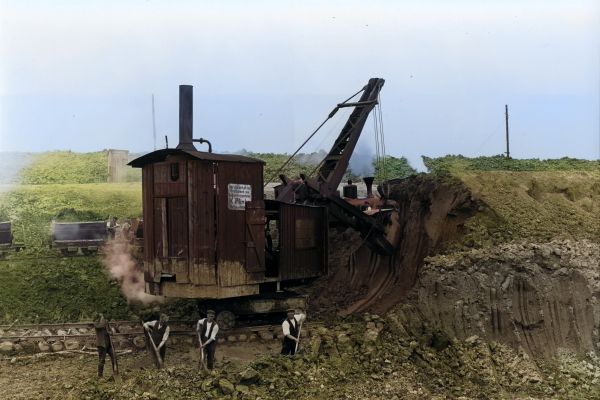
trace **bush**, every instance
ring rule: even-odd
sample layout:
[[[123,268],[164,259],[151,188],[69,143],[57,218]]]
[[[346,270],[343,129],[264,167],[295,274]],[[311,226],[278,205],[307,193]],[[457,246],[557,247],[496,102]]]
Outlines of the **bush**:
[[[374,160],[373,163],[375,170],[375,175],[376,181],[381,182],[386,179],[390,179],[405,178],[418,172],[415,169],[411,167],[408,161],[405,157],[398,158],[391,156],[385,156],[385,172],[381,162],[377,164]]]
[[[22,170],[20,176],[21,183],[26,184],[44,184],[61,183],[65,184],[70,183],[102,183],[107,182],[108,176],[107,153],[103,151],[91,153],[74,153],[70,151],[56,151],[37,155],[31,164]]]

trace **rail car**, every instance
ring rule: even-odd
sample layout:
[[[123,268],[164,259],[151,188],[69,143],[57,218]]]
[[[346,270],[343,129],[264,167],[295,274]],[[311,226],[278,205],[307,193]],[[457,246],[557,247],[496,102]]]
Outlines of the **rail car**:
[[[6,254],[10,252],[18,252],[25,246],[21,243],[14,242],[12,230],[12,224],[11,220],[6,222],[0,222],[0,256],[4,256]]]
[[[57,222],[53,221],[51,227],[51,247],[57,249],[65,256],[75,255],[80,252],[84,255],[89,255],[97,253],[107,241],[108,235],[107,223],[103,221],[77,222]]]

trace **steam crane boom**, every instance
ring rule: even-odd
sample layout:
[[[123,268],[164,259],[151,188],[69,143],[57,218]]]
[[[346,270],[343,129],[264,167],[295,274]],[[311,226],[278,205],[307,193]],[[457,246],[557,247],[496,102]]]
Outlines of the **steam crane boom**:
[[[337,138],[328,154],[323,161],[322,165],[318,171],[317,180],[320,194],[324,197],[328,198],[337,192],[338,187],[348,167],[350,159],[360,136],[369,114],[378,102],[378,97],[385,80],[380,78],[371,78],[365,87],[359,101],[355,103],[340,103],[332,113],[333,115],[339,108],[348,107],[355,107]]]
[[[315,178],[308,178],[301,175],[302,181],[293,181],[280,174],[283,184],[276,188],[276,197],[278,201],[294,203],[326,205],[330,214],[337,220],[359,231],[373,250],[381,254],[390,255],[394,249],[385,237],[385,228],[375,219],[364,214],[358,209],[339,197],[337,189],[346,171],[351,157],[360,136],[369,114],[377,104],[380,91],[384,83],[384,79],[378,78],[371,78],[368,83],[362,90],[362,94],[358,102],[349,102],[350,99],[337,105],[329,115],[330,119],[340,108],[355,107],[341,131],[328,154],[321,163]]]

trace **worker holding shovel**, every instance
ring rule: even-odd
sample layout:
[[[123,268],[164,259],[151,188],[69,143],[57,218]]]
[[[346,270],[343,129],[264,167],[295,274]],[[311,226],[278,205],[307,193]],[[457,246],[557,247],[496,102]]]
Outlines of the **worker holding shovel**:
[[[196,329],[198,335],[200,350],[200,366],[212,370],[214,366],[214,360],[216,348],[216,336],[219,330],[219,326],[215,320],[215,312],[212,310],[208,310],[206,318],[201,319],[197,322]],[[204,362],[206,357],[206,363]]]
[[[98,313],[93,324],[96,335],[96,343],[99,357],[98,368],[98,377],[102,378],[106,357],[107,353],[110,356],[113,376],[118,376],[118,367],[116,355],[112,339],[109,332],[110,326],[102,313]]]
[[[150,349],[154,356],[158,368],[163,368],[166,352],[166,343],[168,339],[170,331],[168,320],[168,316],[165,314],[161,314],[158,320],[154,320],[143,323],[146,339],[149,341]]]
[[[287,312],[287,317],[282,324],[283,335],[284,335],[281,353],[283,355],[294,355],[298,348],[302,324],[306,318],[306,314],[302,311],[296,315],[296,309],[289,309]]]

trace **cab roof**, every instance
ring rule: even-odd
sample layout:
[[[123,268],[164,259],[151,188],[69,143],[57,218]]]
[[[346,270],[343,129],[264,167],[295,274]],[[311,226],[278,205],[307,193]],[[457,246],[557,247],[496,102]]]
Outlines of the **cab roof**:
[[[213,162],[225,161],[225,162],[248,163],[256,163],[265,164],[265,161],[255,158],[233,154],[222,154],[198,151],[184,150],[172,148],[173,149],[163,149],[154,151],[137,158],[127,164],[135,168],[140,168],[145,165],[165,161],[168,155],[187,155],[199,160]]]

